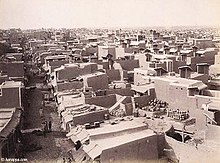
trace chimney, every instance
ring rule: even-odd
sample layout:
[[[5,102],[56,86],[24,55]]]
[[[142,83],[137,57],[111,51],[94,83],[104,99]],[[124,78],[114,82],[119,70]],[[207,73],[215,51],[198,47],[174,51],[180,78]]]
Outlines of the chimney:
[[[129,39],[127,39],[127,48],[129,48],[131,43],[131,40]]]
[[[196,55],[197,50],[198,52],[198,47],[196,46],[194,46],[192,47],[193,51],[193,55],[195,58]]]
[[[183,45],[182,44],[178,44],[180,45],[177,45],[177,51],[180,52],[180,50],[181,50]]]
[[[200,63],[198,64],[197,65],[197,73],[203,74],[207,74],[208,76],[209,72],[209,64],[207,63]]]
[[[182,66],[177,69],[179,69],[179,73],[181,78],[185,78],[189,79],[191,76],[192,68],[189,66]]]

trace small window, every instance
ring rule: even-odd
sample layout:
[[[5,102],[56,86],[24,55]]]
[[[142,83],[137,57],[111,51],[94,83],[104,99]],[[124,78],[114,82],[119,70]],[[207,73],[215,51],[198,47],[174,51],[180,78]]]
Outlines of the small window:
[[[86,89],[85,92],[89,92],[89,89]]]

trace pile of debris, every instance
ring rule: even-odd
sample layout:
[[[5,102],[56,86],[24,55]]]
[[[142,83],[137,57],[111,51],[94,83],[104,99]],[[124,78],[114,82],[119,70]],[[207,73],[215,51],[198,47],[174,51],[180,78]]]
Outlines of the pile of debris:
[[[186,119],[189,118],[189,112],[187,111],[180,111],[179,109],[173,110],[174,109],[169,109],[167,112],[167,116],[172,118],[176,120],[180,120],[181,121]]]
[[[121,108],[117,108],[119,109],[115,109],[110,112],[111,115],[117,117],[124,117],[126,115],[125,111]]]
[[[149,111],[153,111],[152,112],[156,111],[160,111],[166,109],[168,107],[168,103],[164,101],[160,100],[159,100],[155,98],[155,99],[150,101],[149,104],[149,108],[148,106]]]

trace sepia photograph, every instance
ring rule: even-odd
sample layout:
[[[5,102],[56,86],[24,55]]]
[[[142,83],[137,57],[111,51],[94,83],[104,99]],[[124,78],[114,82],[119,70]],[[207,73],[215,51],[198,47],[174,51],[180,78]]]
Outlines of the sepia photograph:
[[[220,163],[220,0],[215,0],[0,0],[0,163],[7,163]]]

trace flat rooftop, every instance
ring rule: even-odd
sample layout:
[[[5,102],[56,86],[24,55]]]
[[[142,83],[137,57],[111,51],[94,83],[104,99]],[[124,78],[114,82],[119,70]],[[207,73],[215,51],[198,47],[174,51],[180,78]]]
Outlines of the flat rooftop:
[[[94,73],[93,73],[81,75],[82,78],[87,78],[101,75],[105,75],[107,73],[100,72],[96,72]]]
[[[101,128],[92,129],[86,130],[89,134],[85,133],[81,135],[85,141],[88,137],[89,135],[90,140],[89,144],[83,147],[83,149],[90,157],[94,159],[102,153],[102,151],[126,144],[132,142],[156,135],[152,130],[145,128],[145,126],[147,126],[139,121],[132,120],[134,121],[121,121],[119,124],[113,125],[108,124],[108,125],[101,126]],[[104,134],[108,132],[108,136],[99,137],[95,139],[92,138],[92,135],[100,134]],[[130,129],[130,132],[121,132],[126,129]],[[139,130],[133,130],[131,129],[136,129],[134,128],[139,128]],[[144,127],[142,128],[139,127]]]
[[[101,139],[97,139],[94,141],[97,145],[101,147],[102,150],[110,149],[124,144],[138,140],[155,135],[156,135],[152,130],[148,129],[140,131],[127,134],[117,136],[113,137],[109,137]]]
[[[0,88],[11,88],[22,87],[23,86],[22,82],[18,81],[14,82],[16,81],[7,81],[3,82],[0,86]]]
[[[144,93],[149,90],[155,88],[154,85],[154,83],[149,83],[151,84],[140,85],[142,86],[131,85],[131,90],[133,90],[137,92]]]
[[[59,59],[63,59],[67,58],[67,55],[56,55],[52,56],[48,56],[44,58],[47,60]]]
[[[147,127],[146,124],[132,120],[133,121],[121,121],[117,124],[113,125],[109,123],[109,124],[106,123],[100,126],[102,127],[98,128],[97,128],[86,130],[92,138],[92,136],[93,136],[105,134],[109,134],[119,132],[123,130],[131,130],[139,127],[143,127],[143,128]]]
[[[198,89],[203,89],[207,87],[207,85],[205,85],[202,81],[190,79],[183,78],[170,76],[164,76],[160,77],[155,77],[156,80],[159,80],[157,79],[170,82],[170,85],[181,86],[190,88],[188,87],[198,87]]]

